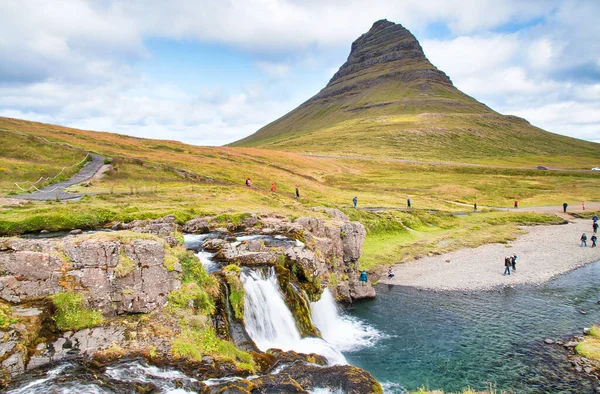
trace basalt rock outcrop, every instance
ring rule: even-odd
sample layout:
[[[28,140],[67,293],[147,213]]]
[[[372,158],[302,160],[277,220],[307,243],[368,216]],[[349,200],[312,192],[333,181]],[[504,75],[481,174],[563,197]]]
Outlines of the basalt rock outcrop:
[[[165,263],[166,253],[164,241],[155,237],[136,238],[135,233],[112,233],[76,236],[70,236],[60,239],[6,239],[2,241],[4,250],[0,252],[0,298],[10,303],[20,303],[34,300],[53,295],[61,291],[85,291],[88,305],[93,308],[101,310],[104,314],[147,313],[165,304],[170,291],[179,287],[180,283],[176,278],[176,264],[169,270]]]
[[[61,238],[36,239],[0,238],[0,334],[4,336],[0,344],[0,386],[4,385],[14,376],[56,361],[78,357],[90,358],[109,363],[124,356],[140,356],[159,364],[174,365],[199,379],[249,375],[246,367],[231,360],[218,360],[208,355],[194,362],[176,355],[173,343],[195,327],[211,327],[219,338],[236,344],[239,349],[252,353],[258,378],[202,387],[203,392],[281,392],[304,392],[325,387],[346,392],[363,392],[368,387],[376,391],[381,388],[368,372],[349,366],[324,367],[326,359],[316,354],[305,355],[271,349],[266,353],[260,352],[246,332],[242,316],[228,297],[235,290],[240,291],[240,268],[276,270],[282,293],[302,336],[320,336],[310,318],[310,302],[318,299],[327,285],[341,302],[349,303],[357,299],[376,295],[370,284],[359,284],[357,266],[366,232],[360,223],[352,222],[339,210],[327,210],[328,219],[314,218],[298,218],[292,221],[284,217],[249,215],[242,222],[230,223],[210,217],[194,218],[183,227],[201,233],[215,232],[203,242],[204,249],[213,251],[222,266],[232,265],[212,276],[221,289],[211,296],[214,300],[213,308],[201,313],[195,297],[180,304],[188,288],[193,291],[200,282],[183,282],[185,275],[200,275],[192,266],[201,262],[178,246],[181,237],[173,217],[116,224],[117,231],[67,235]],[[106,321],[94,327],[65,332],[58,330],[52,296],[62,292],[82,294],[86,308],[102,312]]]
[[[204,249],[215,252],[217,259],[244,266],[259,265],[280,265],[283,269],[292,270],[294,279],[313,301],[318,299],[325,285],[329,287],[338,301],[349,304],[358,299],[375,297],[375,291],[370,283],[359,282],[358,260],[362,254],[362,246],[367,233],[364,226],[358,222],[351,222],[346,214],[336,209],[328,209],[324,212],[331,218],[325,219],[310,217],[300,217],[292,221],[281,216],[268,216],[258,217],[254,215],[247,220],[247,224],[236,225],[237,230],[249,234],[264,234],[296,240],[296,244],[270,245],[259,239],[237,242],[229,242],[223,239],[207,238],[203,244]],[[217,230],[224,223],[213,221],[212,217],[196,217],[182,227],[200,233],[209,233]]]

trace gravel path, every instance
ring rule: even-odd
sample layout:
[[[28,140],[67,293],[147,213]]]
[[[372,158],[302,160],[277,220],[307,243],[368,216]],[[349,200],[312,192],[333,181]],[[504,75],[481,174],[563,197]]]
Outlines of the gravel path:
[[[48,200],[65,200],[79,198],[83,196],[80,194],[76,194],[66,193],[62,191],[64,189],[91,179],[104,164],[105,157],[97,154],[91,154],[92,161],[86,163],[82,169],[76,174],[70,178],[64,181],[50,185],[35,192],[31,193],[12,196],[12,198],[27,200],[37,200],[41,201]]]
[[[387,269],[381,273],[383,278],[379,283],[408,286],[424,289],[441,290],[479,290],[519,284],[538,284],[548,281],[556,276],[586,264],[600,260],[600,247],[591,248],[592,220],[577,219],[565,225],[523,227],[527,234],[519,235],[515,241],[508,244],[488,244],[472,249],[463,249],[441,255],[423,258],[415,261],[396,265],[394,269],[395,276],[391,281],[387,277]],[[504,276],[504,257],[514,253],[518,255],[516,273]],[[580,247],[580,236],[585,232],[588,237],[588,247]]]

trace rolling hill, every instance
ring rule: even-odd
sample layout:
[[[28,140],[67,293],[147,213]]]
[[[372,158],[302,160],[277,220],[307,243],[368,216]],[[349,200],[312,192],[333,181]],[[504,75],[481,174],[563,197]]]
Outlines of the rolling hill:
[[[600,144],[580,140],[547,132],[530,124],[525,119],[500,114],[457,89],[448,76],[429,62],[416,38],[403,26],[381,19],[352,44],[350,55],[324,89],[294,110],[247,137],[230,145],[240,147],[256,147],[302,153],[333,155],[353,155],[407,159],[486,163],[546,163],[551,156],[555,162],[569,163],[575,160],[585,167],[600,159]]]

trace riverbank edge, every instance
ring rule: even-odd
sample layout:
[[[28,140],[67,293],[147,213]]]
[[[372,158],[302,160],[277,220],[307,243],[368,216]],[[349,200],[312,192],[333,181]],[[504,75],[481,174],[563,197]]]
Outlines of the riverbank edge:
[[[587,224],[591,225],[591,220],[575,218],[564,224],[548,225],[520,226],[524,233],[517,236],[517,239],[506,244],[500,243],[494,243],[481,245],[475,248],[463,248],[433,256],[429,256],[404,263],[397,264],[393,266],[395,277],[391,280],[387,278],[387,269],[383,269],[378,272],[381,278],[377,284],[409,287],[424,291],[443,292],[468,292],[501,290],[505,288],[513,288],[517,286],[540,286],[574,270],[600,261],[600,247],[596,248],[596,253],[591,256],[579,256],[567,254],[567,250],[561,250],[560,259],[551,260],[550,265],[555,272],[545,277],[534,277],[529,280],[512,283],[497,283],[498,273],[504,267],[495,267],[493,272],[486,283],[468,286],[462,285],[455,280],[464,275],[462,274],[452,276],[451,273],[456,271],[448,271],[449,276],[445,277],[447,281],[442,286],[438,283],[416,284],[409,281],[415,277],[410,275],[402,276],[405,267],[414,267],[419,265],[419,276],[423,278],[420,282],[426,282],[428,277],[438,273],[432,270],[436,267],[426,265],[425,261],[435,260],[448,262],[456,260],[454,256],[462,254],[473,256],[479,256],[482,249],[489,249],[493,247],[500,247],[507,248],[506,253],[511,254],[512,250],[518,249],[524,239],[537,230],[545,228],[562,229],[570,225],[582,226]],[[553,239],[547,239],[541,244],[540,249],[554,245]],[[563,267],[558,266],[551,261],[559,261],[565,263]],[[590,243],[589,238],[592,232],[588,231],[588,249]],[[578,246],[573,249],[580,250]],[[408,284],[404,280],[409,280]]]

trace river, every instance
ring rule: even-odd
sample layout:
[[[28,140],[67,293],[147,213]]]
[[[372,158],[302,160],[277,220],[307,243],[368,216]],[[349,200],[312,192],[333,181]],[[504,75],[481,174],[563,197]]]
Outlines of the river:
[[[433,292],[398,286],[377,285],[377,299],[356,304],[350,314],[368,323],[384,335],[372,346],[344,354],[350,363],[369,371],[383,384],[387,393],[400,393],[424,388],[458,391],[468,386],[481,390],[492,387],[498,390],[522,393],[580,393],[593,392],[598,382],[572,370],[565,361],[566,353],[560,346],[543,344],[545,338],[557,340],[580,334],[584,328],[600,321],[600,261],[575,270],[541,286],[524,286],[480,292]]]

